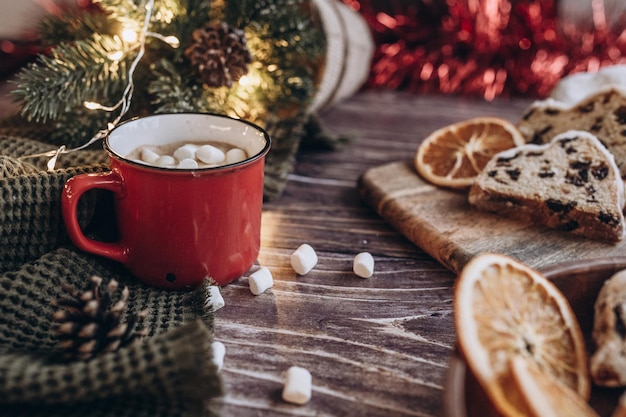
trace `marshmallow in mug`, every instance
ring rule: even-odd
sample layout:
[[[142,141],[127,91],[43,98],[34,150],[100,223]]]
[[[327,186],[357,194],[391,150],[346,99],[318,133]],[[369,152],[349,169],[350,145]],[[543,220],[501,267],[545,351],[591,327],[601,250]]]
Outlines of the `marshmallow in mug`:
[[[219,142],[203,143],[189,143],[179,142],[179,143],[161,146],[154,146],[144,145],[130,152],[127,157],[136,161],[155,166],[168,168],[189,169],[212,167],[237,163],[247,159],[247,154],[243,149]]]

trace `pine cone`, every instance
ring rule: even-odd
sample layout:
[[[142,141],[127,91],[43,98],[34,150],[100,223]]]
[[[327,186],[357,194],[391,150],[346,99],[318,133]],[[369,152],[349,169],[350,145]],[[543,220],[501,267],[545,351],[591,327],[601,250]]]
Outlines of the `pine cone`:
[[[91,278],[92,285],[91,289],[82,293],[68,285],[63,284],[62,289],[70,296],[58,298],[52,304],[61,308],[53,314],[53,320],[59,323],[57,329],[61,339],[60,345],[69,359],[87,360],[101,353],[115,351],[124,346],[128,346],[146,335],[147,329],[135,330],[136,326],[142,322],[148,311],[142,311],[133,316],[129,316],[127,324],[120,321],[126,307],[130,291],[125,286],[119,293],[119,300],[114,303],[113,298],[120,286],[116,280],[110,280],[106,287],[102,288],[102,278],[95,276]]]
[[[193,43],[186,49],[184,53],[198,73],[205,84],[212,87],[226,86],[231,87],[234,81],[237,81],[248,72],[248,64],[252,62],[252,57],[247,47],[246,39],[243,31],[231,27],[223,22],[214,27],[208,24],[192,33]]]

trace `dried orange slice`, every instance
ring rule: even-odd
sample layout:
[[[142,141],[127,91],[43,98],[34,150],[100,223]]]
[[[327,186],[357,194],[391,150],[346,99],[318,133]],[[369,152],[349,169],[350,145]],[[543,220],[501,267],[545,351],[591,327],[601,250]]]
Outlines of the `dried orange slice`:
[[[461,189],[470,187],[487,162],[498,152],[524,144],[525,140],[515,125],[504,119],[493,117],[479,117],[447,126],[433,132],[421,143],[415,155],[414,164],[419,174],[426,180],[436,185],[450,188]]]
[[[539,273],[514,259],[501,254],[483,253],[470,260],[460,273],[455,288],[454,308],[458,347],[470,370],[479,382],[496,409],[506,416],[524,415],[524,407],[511,376],[509,363],[513,357],[520,355],[536,363],[542,371],[552,375],[587,400],[590,393],[590,385],[584,340],[577,320],[567,300],[557,287]]]
[[[521,396],[522,401],[526,406],[526,412],[529,417],[558,417],[562,416],[575,417],[599,417],[596,412],[583,397],[550,374],[542,371],[536,363],[520,355],[513,358],[510,363],[510,371],[513,378],[514,384]]]

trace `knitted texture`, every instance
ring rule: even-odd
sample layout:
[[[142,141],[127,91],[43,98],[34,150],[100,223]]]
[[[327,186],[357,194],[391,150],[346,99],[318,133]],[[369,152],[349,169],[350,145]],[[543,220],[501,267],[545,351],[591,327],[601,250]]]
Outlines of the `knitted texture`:
[[[209,413],[203,400],[222,394],[221,382],[211,361],[212,316],[203,310],[207,297],[203,288],[188,293],[161,291],[141,284],[128,275],[124,269],[112,263],[82,253],[72,248],[59,248],[16,271],[6,272],[0,276],[0,404],[5,416],[21,415],[72,416],[76,415],[125,416],[149,415],[154,416],[198,416]],[[50,301],[62,295],[61,282],[79,288],[86,288],[91,275],[119,280],[120,284],[128,286],[131,294],[127,315],[147,308],[148,314],[142,325],[149,330],[149,337],[144,341],[98,357],[88,362],[64,362],[52,318],[54,308]]]
[[[74,175],[108,170],[108,157],[104,151],[84,150],[61,155],[53,171],[45,170],[49,157],[20,158],[24,156],[55,150],[53,146],[30,139],[0,134],[0,408],[2,416],[117,416],[184,417],[212,415],[207,401],[222,394],[221,380],[212,361],[213,315],[205,309],[208,293],[205,285],[192,292],[169,292],[149,287],[134,279],[124,267],[100,257],[85,254],[72,246],[63,223],[60,198],[65,182]],[[89,278],[95,274],[106,282],[113,279],[130,289],[128,308],[123,318],[146,309],[148,313],[142,325],[150,333],[141,342],[96,357],[86,362],[64,360],[52,315],[56,308],[51,303],[63,294],[62,283],[84,291],[90,286]],[[105,230],[116,229],[107,223],[112,216],[110,191],[91,190],[82,197],[77,213],[81,226],[87,235],[98,237]]]
[[[87,167],[62,169],[51,172],[41,172],[0,179],[0,270],[16,269],[26,261],[31,261],[61,245],[69,243],[69,239],[62,219],[60,198],[65,182],[71,177],[77,174],[104,171],[104,165]],[[79,205],[78,214],[81,224],[84,228],[95,212],[97,198],[100,193],[96,192],[85,194]]]
[[[4,155],[0,155],[0,178],[6,178],[13,177],[26,174],[35,173],[39,171],[37,167],[27,162],[23,162],[17,159]]]
[[[34,156],[48,152],[55,151],[59,148],[53,145],[25,137],[6,134],[6,128],[0,128],[0,154],[10,157],[16,158],[24,158],[20,162],[33,165],[41,170],[45,170],[50,157],[42,156]],[[109,159],[107,154],[100,148],[98,149],[90,149],[71,152],[60,155],[55,166],[57,168],[79,167],[97,164],[108,164]]]

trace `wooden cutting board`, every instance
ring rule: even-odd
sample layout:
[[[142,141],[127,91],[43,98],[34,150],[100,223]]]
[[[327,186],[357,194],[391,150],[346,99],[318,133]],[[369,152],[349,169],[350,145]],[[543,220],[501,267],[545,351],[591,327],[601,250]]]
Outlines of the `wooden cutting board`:
[[[367,171],[359,178],[358,188],[362,198],[383,218],[410,240],[453,272],[457,272],[474,256],[483,252],[495,252],[509,255],[536,269],[567,261],[626,255],[626,241],[616,244],[595,241],[501,217],[495,214],[480,212],[470,206],[467,200],[467,192],[459,192],[436,187],[424,181],[416,172],[410,160],[378,166]]]

